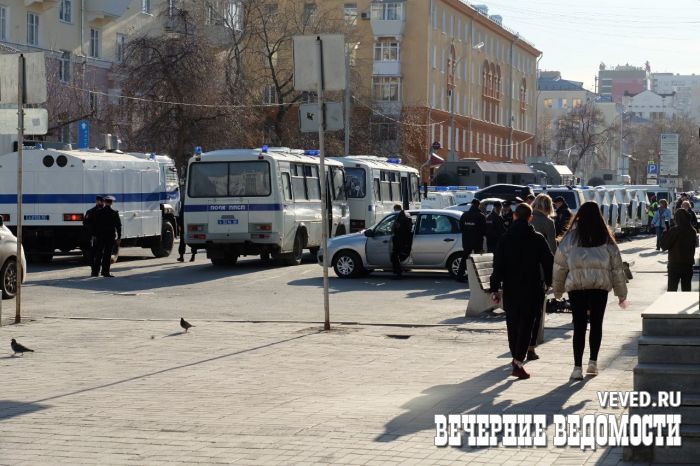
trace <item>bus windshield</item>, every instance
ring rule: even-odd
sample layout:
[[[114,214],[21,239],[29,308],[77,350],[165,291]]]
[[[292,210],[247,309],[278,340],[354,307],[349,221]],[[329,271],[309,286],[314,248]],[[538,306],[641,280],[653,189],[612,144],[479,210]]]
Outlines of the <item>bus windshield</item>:
[[[190,197],[256,197],[267,196],[271,194],[270,181],[270,167],[266,161],[248,161],[244,162],[211,162],[193,163],[190,168],[190,173],[188,185],[188,193]]]
[[[366,174],[364,168],[350,167],[345,167],[345,179],[346,177],[345,185],[348,198],[364,198],[366,194]]]

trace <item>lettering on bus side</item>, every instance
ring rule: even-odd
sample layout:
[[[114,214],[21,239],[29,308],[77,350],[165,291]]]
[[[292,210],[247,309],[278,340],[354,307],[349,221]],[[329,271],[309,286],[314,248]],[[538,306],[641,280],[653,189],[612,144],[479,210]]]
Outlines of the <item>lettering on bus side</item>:
[[[244,204],[231,204],[229,205],[209,205],[208,208],[209,211],[246,211],[248,206]]]

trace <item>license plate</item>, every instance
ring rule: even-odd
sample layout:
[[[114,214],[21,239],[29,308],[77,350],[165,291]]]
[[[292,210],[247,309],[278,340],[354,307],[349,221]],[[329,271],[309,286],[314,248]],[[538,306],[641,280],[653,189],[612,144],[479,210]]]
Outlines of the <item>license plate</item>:
[[[49,219],[49,215],[24,215],[24,220],[27,221],[48,221]]]
[[[221,219],[216,222],[220,225],[236,225],[240,222],[236,219]]]

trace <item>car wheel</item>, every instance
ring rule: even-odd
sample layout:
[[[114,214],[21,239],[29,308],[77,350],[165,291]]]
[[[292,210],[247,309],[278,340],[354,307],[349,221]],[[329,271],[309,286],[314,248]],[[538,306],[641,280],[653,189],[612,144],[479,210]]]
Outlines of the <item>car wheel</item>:
[[[354,278],[362,274],[365,270],[362,264],[362,262],[358,254],[353,251],[341,251],[333,258],[333,267],[336,274],[340,278]]]
[[[450,256],[448,260],[446,265],[448,271],[452,278],[458,278],[459,269],[462,259],[462,254],[460,251],[459,253],[455,253]]]
[[[13,258],[7,260],[0,270],[0,284],[2,292],[2,299],[10,299],[15,297],[17,288],[17,265],[15,259]]]

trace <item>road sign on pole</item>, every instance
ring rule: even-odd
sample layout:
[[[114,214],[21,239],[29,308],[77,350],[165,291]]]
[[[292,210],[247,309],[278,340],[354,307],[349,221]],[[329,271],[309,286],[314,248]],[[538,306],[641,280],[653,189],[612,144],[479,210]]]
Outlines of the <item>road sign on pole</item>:
[[[28,109],[24,109],[24,135],[45,135],[48,131],[48,110],[40,108]],[[0,109],[0,134],[16,134],[18,129],[18,109],[9,108],[11,109]]]
[[[28,104],[40,104],[46,102],[47,98],[47,86],[45,64],[45,57],[42,51],[37,53],[15,54],[0,55],[0,104],[14,104],[18,102],[20,93],[24,94],[23,103]],[[24,64],[23,76],[24,74],[24,83],[20,84],[18,80],[20,75],[19,69],[21,56]]]
[[[679,174],[678,169],[679,135],[674,133],[663,133],[660,137],[660,150],[661,154],[660,159],[660,175],[667,175],[676,176]]]
[[[80,120],[78,127],[78,148],[83,149],[87,149],[89,146],[89,141],[90,125],[89,121],[85,120]]]

